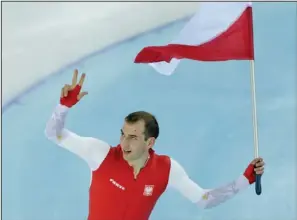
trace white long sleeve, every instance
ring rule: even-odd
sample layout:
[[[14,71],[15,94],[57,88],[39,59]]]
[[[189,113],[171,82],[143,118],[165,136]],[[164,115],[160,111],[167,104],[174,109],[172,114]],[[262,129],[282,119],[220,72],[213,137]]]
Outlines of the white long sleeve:
[[[46,137],[58,145],[66,149],[75,154],[87,162],[91,170],[96,170],[104,160],[109,151],[110,147],[107,143],[101,140],[95,138],[89,137],[83,137],[76,134],[64,128],[65,122],[66,117],[69,110],[66,106],[58,105],[55,109],[51,116],[46,125],[45,132]]]
[[[211,208],[216,206],[232,198],[239,192],[247,188],[249,184],[248,180],[242,175],[234,181],[224,186],[218,188],[212,189],[204,189],[192,180],[189,177],[182,166],[178,162],[171,158],[171,166],[168,187],[172,187],[180,192],[184,196],[194,203],[196,203],[199,207],[204,208]]]

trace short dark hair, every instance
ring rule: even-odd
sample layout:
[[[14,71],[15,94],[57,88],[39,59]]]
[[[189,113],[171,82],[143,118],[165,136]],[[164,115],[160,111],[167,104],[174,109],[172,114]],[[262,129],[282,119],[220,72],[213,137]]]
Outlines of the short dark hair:
[[[150,113],[143,111],[136,111],[138,112],[133,112],[128,115],[125,117],[125,121],[128,123],[135,123],[141,120],[143,120],[145,125],[144,124],[145,129],[144,130],[145,140],[146,140],[151,137],[153,137],[156,139],[158,138],[159,134],[159,126],[156,117]]]

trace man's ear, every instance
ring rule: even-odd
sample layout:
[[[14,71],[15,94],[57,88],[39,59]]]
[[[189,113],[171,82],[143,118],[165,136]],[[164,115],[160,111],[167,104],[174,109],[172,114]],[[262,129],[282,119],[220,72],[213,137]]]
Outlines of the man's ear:
[[[148,137],[147,144],[148,148],[152,148],[154,146],[155,142],[156,139],[154,137],[150,137],[149,139]]]

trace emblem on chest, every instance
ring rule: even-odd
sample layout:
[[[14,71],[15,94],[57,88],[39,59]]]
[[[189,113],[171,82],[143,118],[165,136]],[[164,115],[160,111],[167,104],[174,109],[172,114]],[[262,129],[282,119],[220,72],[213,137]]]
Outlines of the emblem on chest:
[[[154,189],[154,185],[145,185],[144,188],[143,195],[146,196],[152,196]]]

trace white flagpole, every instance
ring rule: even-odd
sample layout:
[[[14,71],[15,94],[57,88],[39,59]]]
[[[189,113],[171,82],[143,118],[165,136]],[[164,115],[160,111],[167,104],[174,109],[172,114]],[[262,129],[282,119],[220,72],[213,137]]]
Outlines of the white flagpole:
[[[251,80],[250,78],[251,85],[252,103],[252,110],[253,122],[254,140],[254,157],[257,158],[259,154],[258,145],[258,137],[257,120],[257,116],[256,99],[255,81],[254,66],[254,60],[250,60],[250,74]]]
[[[258,138],[257,117],[256,98],[255,79],[254,60],[250,60],[250,78],[251,86],[252,104],[253,127],[254,145],[254,156],[256,159],[259,155]],[[261,187],[261,175],[256,175],[256,184],[255,188],[257,196],[258,195],[260,195],[262,190]]]

